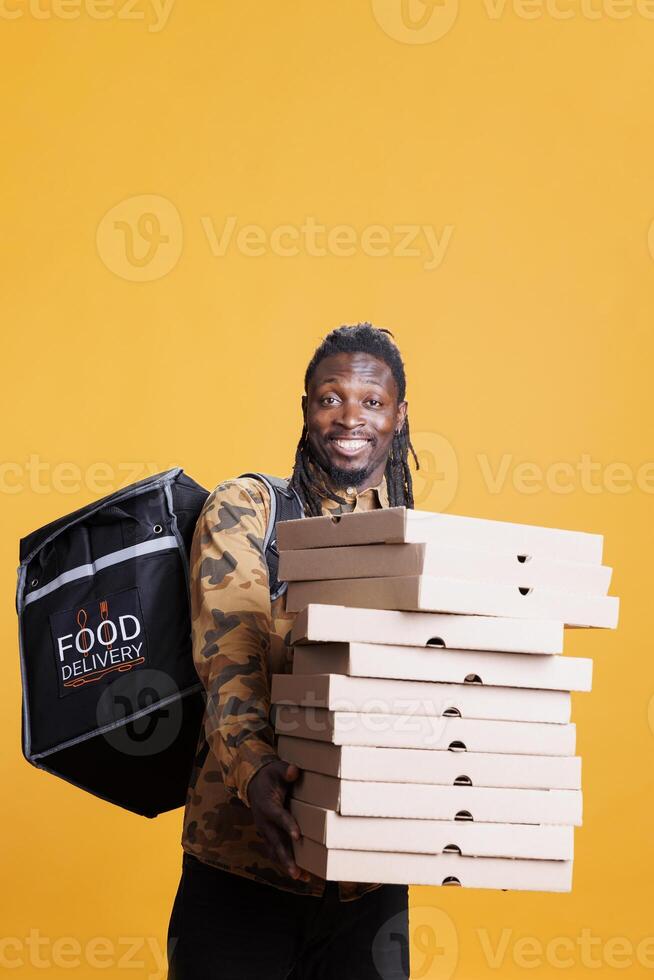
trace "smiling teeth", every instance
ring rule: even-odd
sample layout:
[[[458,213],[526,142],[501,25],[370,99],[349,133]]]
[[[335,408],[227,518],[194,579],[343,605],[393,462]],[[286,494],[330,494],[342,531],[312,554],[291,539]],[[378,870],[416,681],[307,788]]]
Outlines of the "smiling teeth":
[[[366,444],[368,440],[360,439],[348,439],[346,440],[338,439],[333,440],[340,448],[352,451],[363,448]]]

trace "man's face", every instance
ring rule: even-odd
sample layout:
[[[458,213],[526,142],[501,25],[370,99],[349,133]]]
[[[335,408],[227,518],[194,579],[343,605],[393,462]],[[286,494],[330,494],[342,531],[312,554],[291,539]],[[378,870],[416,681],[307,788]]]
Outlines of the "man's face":
[[[400,430],[406,416],[407,402],[398,403],[398,389],[390,368],[382,361],[368,354],[356,352],[329,356],[319,363],[309,384],[307,395],[302,397],[302,406],[308,432],[308,439],[314,455],[336,486],[376,485],[381,481],[395,432]]]

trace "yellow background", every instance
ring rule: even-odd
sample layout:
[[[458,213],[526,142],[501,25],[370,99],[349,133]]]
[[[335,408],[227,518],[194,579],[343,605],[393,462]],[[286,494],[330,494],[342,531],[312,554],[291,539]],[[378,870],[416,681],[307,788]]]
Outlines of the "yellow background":
[[[14,977],[160,976],[162,945],[180,868],[181,810],[146,822],[28,766],[20,754],[20,684],[13,599],[19,536],[148,472],[178,464],[207,487],[249,468],[288,474],[299,432],[302,375],[319,338],[336,325],[367,319],[393,330],[406,360],[411,423],[426,475],[415,480],[418,507],[600,532],[622,606],[619,631],[568,631],[566,651],[595,660],[594,689],[572,703],[584,765],[584,825],[576,834],[574,890],[566,896],[413,888],[413,977],[650,975],[654,961],[652,917],[652,575],[654,476],[652,377],[654,146],[652,138],[654,11],[645,0],[559,0],[559,5],[475,0],[403,7],[400,0],[252,3],[176,0],[165,22],[146,1],[108,0],[101,5],[4,0],[0,17],[3,85],[2,232],[3,319],[2,396],[2,644],[5,680],[1,689],[4,884],[0,898],[4,965],[23,959]],[[325,255],[300,236],[297,256],[232,240],[223,255],[213,254],[207,227],[219,235],[230,216],[237,229],[256,224],[266,236],[283,225],[347,226],[358,242],[347,257],[333,237]],[[405,256],[396,241],[402,226],[429,226],[448,247],[432,269],[423,236]],[[94,936],[108,938],[107,969],[91,966]],[[382,225],[391,255],[365,237]],[[52,965],[37,967],[34,935],[46,940],[39,955]],[[126,937],[135,937],[131,971]],[[82,948],[56,946],[68,936]]]

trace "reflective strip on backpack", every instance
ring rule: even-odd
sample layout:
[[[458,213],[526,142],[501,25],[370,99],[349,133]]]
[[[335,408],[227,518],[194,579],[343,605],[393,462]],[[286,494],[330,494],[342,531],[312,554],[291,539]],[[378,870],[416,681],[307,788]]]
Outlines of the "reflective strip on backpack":
[[[62,573],[50,582],[26,595],[22,605],[26,605],[54,591],[65,584],[83,578],[92,576],[98,571],[113,565],[141,556],[165,550],[180,548],[176,536],[170,535],[159,539],[147,541],[121,549],[97,559],[93,562],[81,565]]]

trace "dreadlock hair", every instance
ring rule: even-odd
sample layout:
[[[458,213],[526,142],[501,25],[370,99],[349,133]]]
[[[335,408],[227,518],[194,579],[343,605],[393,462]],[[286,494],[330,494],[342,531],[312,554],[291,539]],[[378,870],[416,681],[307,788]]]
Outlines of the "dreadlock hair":
[[[328,356],[343,353],[366,353],[386,363],[392,372],[398,391],[398,402],[404,401],[406,390],[406,380],[403,362],[398,348],[392,339],[393,333],[383,328],[377,328],[366,322],[351,326],[341,326],[331,331],[317,348],[305,372],[304,391],[308,393],[308,386],[318,364]],[[305,420],[296,451],[294,467],[290,482],[297,493],[308,516],[321,516],[321,495],[326,496],[342,504],[350,503],[330,490],[320,476],[322,469],[312,453]],[[420,465],[410,440],[408,414],[400,431],[394,434],[385,470],[390,506],[414,507],[412,480],[408,459],[410,450],[417,470]]]

